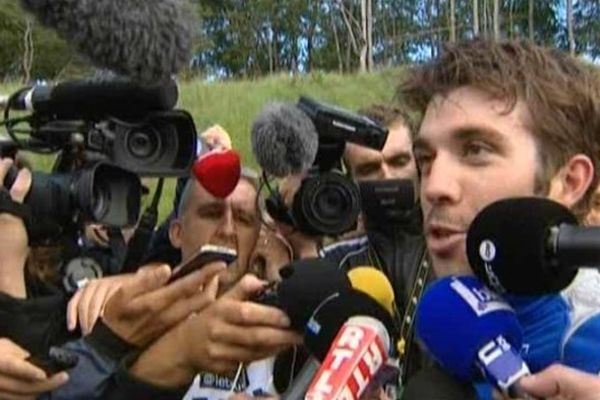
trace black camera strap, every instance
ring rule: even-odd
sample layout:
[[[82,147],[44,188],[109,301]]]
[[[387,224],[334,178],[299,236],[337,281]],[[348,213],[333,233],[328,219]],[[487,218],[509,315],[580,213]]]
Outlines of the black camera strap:
[[[31,211],[28,205],[16,202],[11,197],[9,192],[6,188],[2,187],[0,190],[0,213],[8,213],[18,217],[22,219],[27,224],[31,216]]]
[[[135,272],[146,255],[158,218],[158,207],[163,190],[164,178],[159,178],[152,202],[146,209],[141,217],[134,234],[128,244],[126,250],[126,254],[123,259],[122,270],[123,273]]]

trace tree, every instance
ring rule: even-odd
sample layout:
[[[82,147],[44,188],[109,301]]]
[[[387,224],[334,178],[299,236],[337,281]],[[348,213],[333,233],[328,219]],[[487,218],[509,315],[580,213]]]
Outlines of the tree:
[[[452,43],[456,42],[456,19],[455,0],[450,0],[450,36],[449,41]]]
[[[568,35],[569,51],[571,55],[575,55],[575,41],[574,30],[573,23],[574,25],[573,14],[573,0],[567,0],[567,25]]]
[[[493,3],[493,34],[494,40],[499,41],[500,39],[500,9],[499,0],[494,0]]]
[[[479,36],[479,1],[477,0],[473,0],[473,10],[472,14],[473,18],[473,32],[475,37]]]
[[[534,19],[534,0],[528,0],[528,28],[529,38],[532,42],[533,41],[535,40]]]

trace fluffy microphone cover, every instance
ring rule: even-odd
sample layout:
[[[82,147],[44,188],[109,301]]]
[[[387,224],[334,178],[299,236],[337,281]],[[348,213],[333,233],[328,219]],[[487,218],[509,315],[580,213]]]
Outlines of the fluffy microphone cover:
[[[279,177],[284,177],[290,174],[296,174],[308,170],[315,160],[319,143],[318,134],[312,121],[305,113],[295,106],[287,103],[271,103],[264,108],[253,123],[251,134],[251,140],[253,152],[259,164],[266,172]]]
[[[34,13],[43,24],[54,29],[79,52],[88,57],[93,64],[102,68],[108,68],[133,79],[149,83],[165,80],[189,62],[192,47],[193,15],[183,4],[182,0],[129,0],[125,2],[117,0],[20,0],[24,8]]]

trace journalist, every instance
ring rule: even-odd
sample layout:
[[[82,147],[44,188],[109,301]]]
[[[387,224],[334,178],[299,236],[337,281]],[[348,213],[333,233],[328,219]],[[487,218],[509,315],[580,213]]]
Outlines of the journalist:
[[[439,277],[472,273],[467,260],[465,242],[467,228],[477,213],[485,206],[499,199],[522,196],[545,197],[565,205],[581,220],[590,210],[593,193],[597,185],[600,120],[600,90],[592,68],[559,51],[521,42],[472,40],[450,47],[435,60],[412,69],[398,89],[398,98],[422,117],[413,148],[420,179],[420,199],[424,217],[425,236],[435,275]],[[556,361],[597,374],[600,370],[598,351],[598,307],[589,306],[568,293],[525,299],[514,307],[525,332],[525,360],[535,372]]]
[[[363,192],[361,216],[362,234],[357,237],[338,241],[318,251],[315,239],[280,224],[281,230],[293,245],[296,256],[302,258],[318,255],[333,260],[341,269],[348,271],[357,266],[372,266],[384,272],[394,288],[398,323],[402,328],[404,350],[402,362],[404,379],[420,368],[421,361],[417,354],[418,349],[412,345],[412,334],[411,323],[414,319],[414,308],[406,305],[415,305],[429,273],[424,239],[422,234],[420,210],[416,204],[402,205],[407,209],[399,213],[398,207],[402,201],[384,202],[364,195],[376,191],[401,192],[409,180],[416,180],[416,168],[412,150],[412,135],[408,117],[401,108],[390,104],[374,104],[358,112],[390,130],[385,144],[381,151],[346,142],[343,158],[347,171],[358,185],[369,186],[372,190]],[[279,187],[286,204],[291,204],[297,189],[301,183],[303,176],[290,176]],[[412,185],[408,185],[412,193]]]
[[[146,266],[130,277],[126,283],[110,297],[110,301],[103,306],[102,321],[87,338],[68,342],[62,346],[67,353],[79,357],[76,366],[70,370],[48,375],[29,361],[28,357],[32,354],[39,360],[45,360],[50,346],[63,344],[67,339],[57,340],[65,326],[65,298],[59,293],[51,294],[37,298],[30,298],[24,271],[29,252],[27,232],[23,219],[27,208],[21,204],[31,187],[31,173],[25,169],[20,171],[10,190],[2,188],[2,211],[0,221],[3,233],[8,233],[0,248],[2,265],[2,302],[3,322],[0,361],[0,394],[7,399],[35,398],[50,399],[101,398],[122,359],[128,354],[143,349],[169,329],[193,313],[204,308],[215,295],[209,290],[202,291],[198,288],[208,287],[213,276],[223,269],[218,265],[211,265],[172,284],[166,285],[172,273],[168,266]],[[12,164],[11,160],[2,159],[0,163],[0,176],[2,180]]]

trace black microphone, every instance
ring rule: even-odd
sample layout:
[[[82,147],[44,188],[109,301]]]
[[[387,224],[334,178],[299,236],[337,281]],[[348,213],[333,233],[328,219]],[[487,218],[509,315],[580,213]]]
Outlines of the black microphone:
[[[173,109],[178,99],[178,89],[176,83],[170,79],[160,84],[144,85],[131,81],[120,79],[114,80],[75,80],[62,82],[55,85],[37,85],[21,91],[11,103],[10,107],[14,109],[32,111],[37,114],[60,119],[102,118],[106,116],[119,117],[141,117],[152,111],[165,111]]]
[[[194,27],[193,14],[181,0],[130,0],[126,2],[114,0],[20,0],[23,7],[34,14],[42,24],[54,29],[79,52],[88,57],[93,64],[102,68],[107,68],[136,80],[147,82],[164,81],[188,63],[190,58]]]
[[[559,292],[571,283],[580,267],[600,265],[600,227],[581,227],[572,213],[562,205],[545,198],[516,198],[497,201],[483,209],[476,217],[469,228],[467,235],[467,253],[470,265],[477,276],[489,286],[501,293],[508,292],[521,295],[539,295]]]
[[[253,123],[251,131],[251,140],[253,153],[261,168],[270,174],[281,177],[306,171],[310,168],[315,160],[319,144],[319,138],[315,127],[308,115],[294,105],[285,103],[271,103],[264,107]]]

